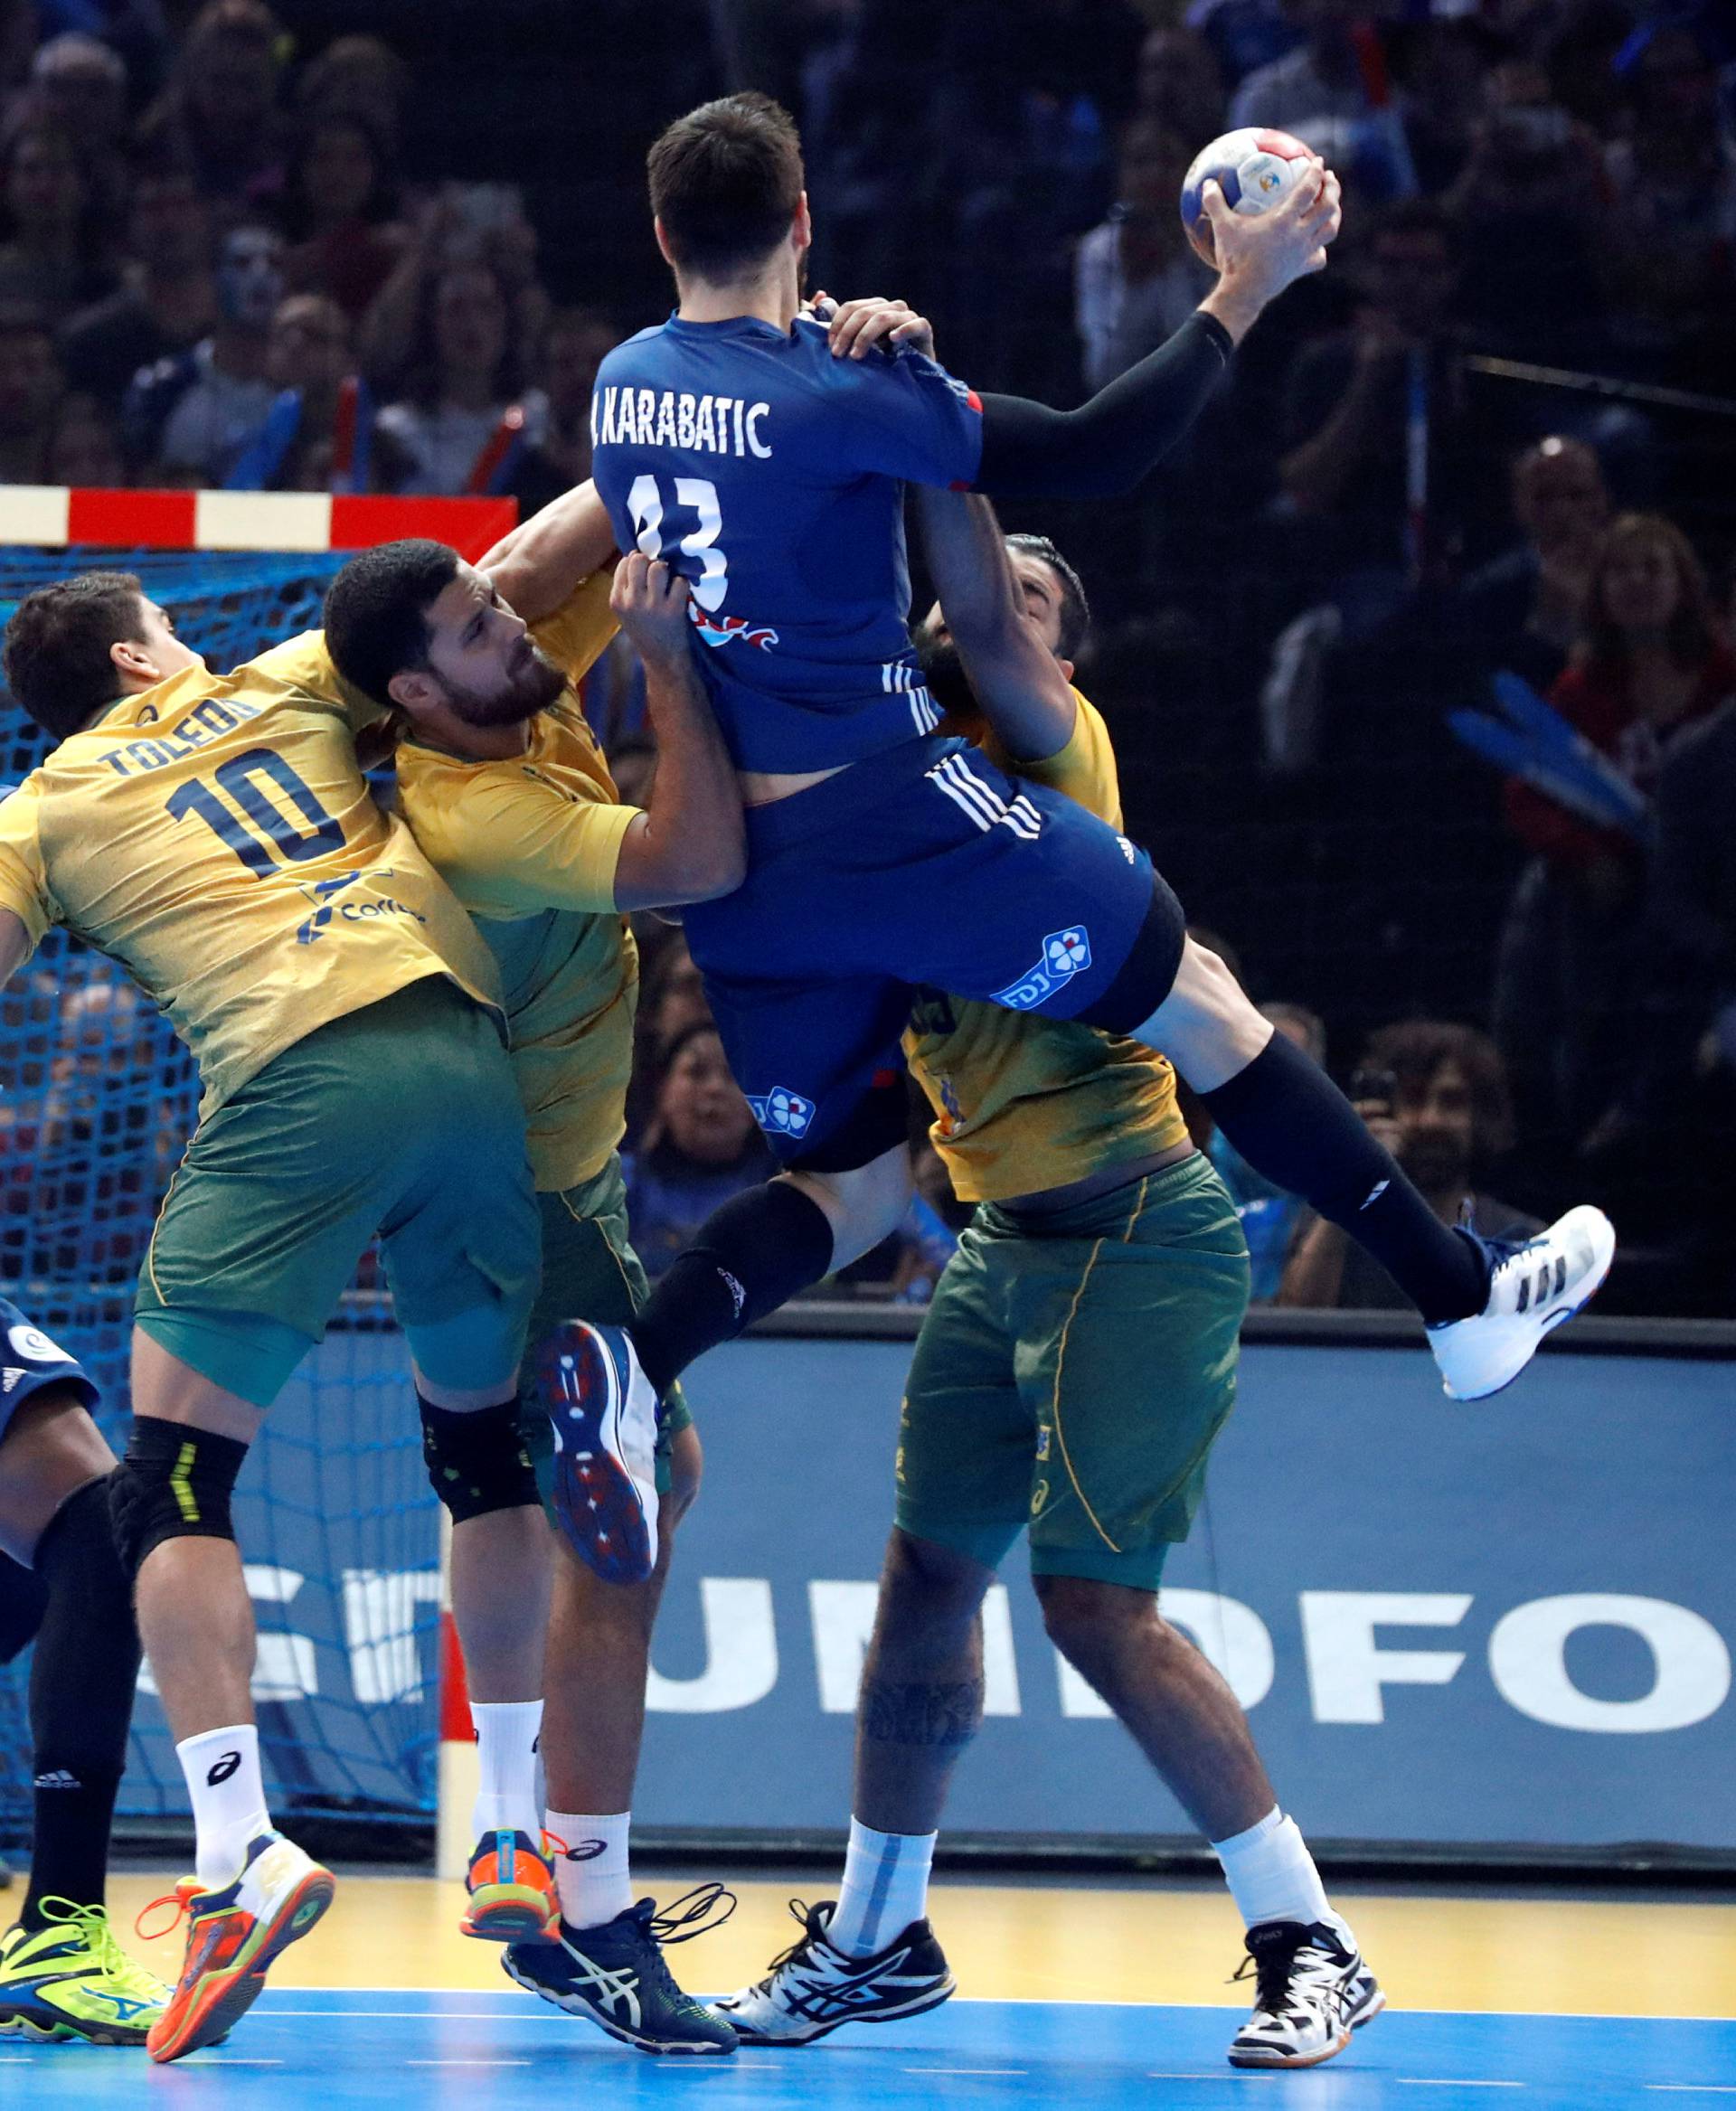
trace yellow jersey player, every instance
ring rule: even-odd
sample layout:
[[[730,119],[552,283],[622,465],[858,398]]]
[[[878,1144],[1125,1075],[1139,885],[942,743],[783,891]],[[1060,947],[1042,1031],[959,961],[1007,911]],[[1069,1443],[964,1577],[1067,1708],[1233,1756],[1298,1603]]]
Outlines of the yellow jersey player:
[[[526,1436],[545,1486],[569,1476],[586,1531],[556,1564],[542,1710],[476,1711],[485,1773],[465,1932],[514,1943],[505,1960],[510,1976],[646,2051],[728,2054],[734,2033],[678,1990],[663,1962],[657,1937],[667,1923],[629,1889],[628,1810],[642,1736],[650,1637],[677,1521],[698,1490],[700,1443],[677,1388],[656,1428],[587,1427],[588,1402],[574,1392],[552,1423],[532,1396],[562,1397],[569,1361],[564,1319],[580,1313],[627,1321],[647,1288],[628,1239],[620,1163],[637,985],[637,954],[623,910],[691,902],[727,892],[741,876],[744,831],[735,775],[692,665],[688,587],[665,564],[634,553],[615,570],[608,518],[586,485],[470,569],[436,544],[389,544],[354,560],[327,598],[327,636],[340,668],[396,712],[398,805],[421,845],[473,917],[499,968],[542,1222],[543,1286],[531,1323],[524,1388]],[[641,655],[660,759],[648,812],[621,803],[575,689],[619,622]],[[511,687],[436,680],[405,638],[454,639],[496,621],[502,596],[530,623],[529,640],[560,677],[533,712]],[[542,1852],[554,1856],[556,1912],[529,1805],[539,1732],[551,1805]]]
[[[1300,1833],[1280,1811],[1235,1696],[1210,1663],[1160,1617],[1156,1595],[1168,1546],[1187,1537],[1212,1441],[1231,1409],[1249,1258],[1231,1196],[1183,1125],[1170,1063],[1137,1041],[931,993],[918,1001],[906,1051],[936,1115],[931,1135],[960,1197],[979,1206],[939,1284],[918,1339],[901,1427],[897,1512],[858,1708],[853,1826],[840,1899],[809,1909],[801,1940],[765,1980],[719,2003],[746,2042],[807,2042],[847,2021],[894,2020],[944,2002],[954,1983],[925,1913],[929,1870],[950,1773],[983,1712],[980,1603],[1022,1529],[1051,1638],[1112,1708],[1217,1852],[1243,1916],[1258,1987],[1254,2014],[1231,2048],[1236,2065],[1307,2065],[1333,2057],[1384,2002],[1344,1922],[1331,1910]],[[920,636],[930,690],[1005,767],[1083,803],[1116,828],[1121,821],[1115,759],[1104,721],[1069,679],[1088,621],[1082,588],[1058,551],[1033,537],[1003,543],[988,501],[925,494],[920,502],[940,604]],[[976,650],[971,620],[986,603],[1024,651]]]
[[[332,1898],[333,1878],[275,1830],[267,1808],[250,1699],[254,1624],[231,1519],[231,1493],[265,1409],[324,1326],[366,1244],[379,1231],[412,1355],[432,1480],[454,1515],[454,1609],[485,1698],[530,1700],[540,1691],[542,1627],[534,1579],[546,1571],[546,1532],[516,1425],[517,1368],[538,1273],[538,1227],[491,955],[401,821],[382,815],[357,763],[354,734],[378,709],[344,687],[317,633],[276,646],[231,674],[212,674],[130,574],[88,573],[32,593],[10,621],[4,662],[14,697],[61,743],[0,807],[0,979],[14,972],[55,922],[113,957],[165,1009],[202,1069],[201,1118],[161,1213],[138,1284],[132,1366],[133,1431],[109,1484],[114,1532],[194,1809],[198,1865],[168,1902],[189,1922],[181,1980],[146,2040],[153,2058],[170,2060],[223,2034],[255,2000],[274,1956],[315,1925]]]

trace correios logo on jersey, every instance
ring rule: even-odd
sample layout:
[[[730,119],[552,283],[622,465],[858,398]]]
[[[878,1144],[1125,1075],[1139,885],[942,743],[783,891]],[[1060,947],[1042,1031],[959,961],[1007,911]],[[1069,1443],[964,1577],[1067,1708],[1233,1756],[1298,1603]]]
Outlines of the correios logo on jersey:
[[[364,877],[360,868],[302,890],[307,898],[320,904],[314,914],[297,928],[297,943],[309,946],[320,938],[335,920],[344,923],[364,923],[384,917],[405,918],[421,924],[428,920],[422,913],[388,895],[344,902],[335,907],[329,898],[344,891]],[[366,876],[371,882],[392,878],[391,868],[371,871]]]

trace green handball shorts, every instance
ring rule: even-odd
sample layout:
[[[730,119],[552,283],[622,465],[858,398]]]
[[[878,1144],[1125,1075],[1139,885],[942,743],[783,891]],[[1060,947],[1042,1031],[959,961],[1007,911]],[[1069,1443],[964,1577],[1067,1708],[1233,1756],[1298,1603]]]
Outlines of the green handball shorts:
[[[584,1319],[599,1324],[626,1324],[643,1304],[650,1289],[646,1273],[628,1239],[626,1189],[618,1156],[614,1156],[592,1179],[565,1192],[538,1193],[542,1247],[542,1285],[531,1316],[520,1391],[522,1425],[545,1506],[552,1490],[552,1431],[536,1396],[536,1354],[545,1334],[566,1319]],[[672,1440],[693,1421],[679,1383],[664,1402],[656,1454],[656,1484],[661,1494],[670,1491]]]
[[[899,1446],[897,1522],[903,1531],[995,1567],[1028,1528],[1032,1571],[1157,1589],[1169,1545],[1185,1540],[1201,1497],[1208,1453],[1234,1401],[1240,1326],[1250,1287],[1248,1253],[1230,1195],[1205,1157],[1198,1154],[1071,1210],[1018,1218],[991,1204],[980,1207],[941,1278],[914,1350]]]
[[[442,976],[429,976],[317,1029],[278,1056],[198,1126],[172,1184],[142,1270],[136,1304],[137,1324],[170,1353],[243,1399],[268,1408],[323,1329],[377,1231],[397,1314],[419,1367],[435,1383],[466,1390],[509,1383],[519,1364],[539,1273],[539,1225],[518,1093],[495,1019]]]

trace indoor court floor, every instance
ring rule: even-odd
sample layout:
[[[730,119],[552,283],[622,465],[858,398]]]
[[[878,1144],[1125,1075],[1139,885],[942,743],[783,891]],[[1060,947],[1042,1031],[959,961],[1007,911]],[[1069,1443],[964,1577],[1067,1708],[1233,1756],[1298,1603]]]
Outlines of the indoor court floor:
[[[1283,2111],[1458,2111],[1510,2102],[1517,2111],[1659,2111],[1736,2099],[1736,1911],[1729,1902],[1362,1891],[1339,1894],[1392,2004],[1328,2066],[1296,2074],[1236,2073],[1222,2059],[1245,1993],[1226,1984],[1241,1946],[1234,1912],[1216,1887],[1128,1882],[1064,1886],[948,1881],[936,1886],[934,1918],[960,1983],[960,1998],[908,2024],[847,2029],[806,2050],[692,2061],[647,2059],[507,1984],[492,1950],[458,1936],[458,1889],[423,1878],[347,1877],[330,1916],[274,1973],[270,1988],[229,2043],[160,2069],[137,2052],[0,2043],[0,2104],[48,2111],[94,2106],[372,2106],[373,2111],[548,2111],[551,2105],[710,2104],[726,2111],[801,2106],[812,2111],[891,2111],[906,2105],[1090,2106],[1109,2111],[1255,2103]],[[825,1882],[743,1882],[736,1917],[718,1932],[670,1953],[678,1977],[695,1989],[723,1990],[759,1974],[795,1932],[785,1900],[830,1895]],[[115,1918],[132,1947],[172,1971],[175,1944],[142,1945],[129,1933],[134,1914],[165,1886],[129,1872],[115,1884]],[[646,1883],[666,1903],[693,1880],[684,1871]]]

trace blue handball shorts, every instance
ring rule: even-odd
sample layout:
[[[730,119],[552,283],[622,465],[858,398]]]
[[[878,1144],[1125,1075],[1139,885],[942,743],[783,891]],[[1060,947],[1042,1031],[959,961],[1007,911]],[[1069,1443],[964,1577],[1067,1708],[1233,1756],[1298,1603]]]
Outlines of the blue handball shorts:
[[[4,1440],[14,1413],[26,1400],[51,1387],[70,1387],[87,1408],[94,1408],[99,1400],[98,1390],[75,1358],[34,1326],[16,1305],[0,1298],[0,1443]],[[0,1476],[5,1472],[4,1458],[0,1456]]]
[[[1125,1032],[1144,1021],[1169,992],[1185,938],[1183,910],[1142,850],[1066,796],[1009,778],[962,740],[928,737],[856,764],[807,791],[748,812],[749,871],[734,894],[685,910],[685,930],[734,1074],[774,1151],[784,1164],[844,1171],[882,1154],[907,1133],[901,1044],[916,986]]]

